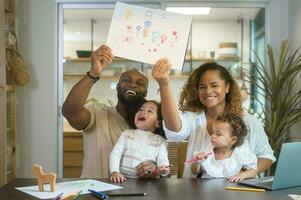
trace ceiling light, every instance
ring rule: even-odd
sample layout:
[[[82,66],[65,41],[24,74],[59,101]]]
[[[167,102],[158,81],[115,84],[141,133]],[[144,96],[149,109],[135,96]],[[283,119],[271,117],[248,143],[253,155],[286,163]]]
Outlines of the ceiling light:
[[[211,8],[209,7],[168,7],[167,6],[166,11],[180,14],[189,15],[209,15]]]

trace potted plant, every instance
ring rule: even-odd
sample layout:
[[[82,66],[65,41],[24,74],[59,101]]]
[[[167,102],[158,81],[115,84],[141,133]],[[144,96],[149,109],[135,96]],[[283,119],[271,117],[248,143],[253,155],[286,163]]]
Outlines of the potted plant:
[[[281,42],[279,57],[275,56],[272,48],[268,45],[268,64],[266,67],[256,54],[257,63],[251,62],[254,68],[252,72],[245,73],[247,81],[248,81],[259,89],[259,93],[264,94],[265,99],[265,103],[261,105],[264,112],[263,118],[264,128],[270,143],[274,151],[274,155],[278,158],[282,143],[287,142],[289,135],[289,131],[292,126],[301,120],[301,110],[300,106],[301,98],[301,90],[296,88],[296,82],[301,70],[301,55],[299,49],[293,52],[292,55],[288,55],[288,40]],[[252,97],[254,101],[259,99]]]

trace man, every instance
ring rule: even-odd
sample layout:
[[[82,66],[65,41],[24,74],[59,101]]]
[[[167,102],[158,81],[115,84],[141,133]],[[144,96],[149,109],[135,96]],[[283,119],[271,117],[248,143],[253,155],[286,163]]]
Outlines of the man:
[[[121,133],[126,129],[133,128],[132,125],[134,114],[143,102],[147,93],[148,81],[147,77],[139,71],[135,69],[129,70],[122,74],[116,87],[118,96],[118,101],[116,107],[102,106],[98,107],[94,106],[84,106],[90,91],[94,83],[98,80],[101,73],[106,66],[112,62],[114,57],[109,46],[102,45],[101,47],[92,53],[91,69],[87,73],[87,75],[83,78],[72,88],[63,105],[62,112],[72,127],[78,130],[83,130],[84,144],[84,155],[82,175],[83,178],[109,178],[109,157],[114,145],[117,141]],[[156,168],[155,164],[149,161],[141,163],[137,167],[137,173],[139,177],[147,176],[147,172]]]

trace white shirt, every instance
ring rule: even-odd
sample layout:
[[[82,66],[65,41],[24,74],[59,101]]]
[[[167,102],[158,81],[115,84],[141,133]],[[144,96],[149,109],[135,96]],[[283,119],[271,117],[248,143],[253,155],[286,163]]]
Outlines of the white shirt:
[[[139,129],[131,129],[123,132],[119,138],[112,151],[110,157],[110,173],[115,172],[119,172],[127,177],[132,178],[137,178],[136,169],[134,168],[142,162],[149,161],[155,162],[158,167],[164,165],[169,165],[166,140],[159,135],[153,133],[148,131],[144,131]]]
[[[207,122],[206,117],[204,112],[196,113],[185,111],[180,116],[182,124],[181,130],[178,132],[174,132],[167,129],[163,121],[163,126],[165,131],[166,137],[170,140],[177,142],[188,139],[188,145],[187,149],[186,160],[192,159],[194,152],[198,151],[203,152],[208,152],[212,151],[212,148],[209,134],[207,130]],[[274,161],[276,160],[273,154],[273,150],[272,150],[267,137],[264,131],[263,127],[261,123],[258,119],[246,112],[244,114],[244,120],[248,127],[249,133],[246,138],[243,145],[247,145],[255,155],[259,158],[266,158]],[[183,174],[183,178],[191,178],[196,176],[191,173],[190,164],[185,164]]]

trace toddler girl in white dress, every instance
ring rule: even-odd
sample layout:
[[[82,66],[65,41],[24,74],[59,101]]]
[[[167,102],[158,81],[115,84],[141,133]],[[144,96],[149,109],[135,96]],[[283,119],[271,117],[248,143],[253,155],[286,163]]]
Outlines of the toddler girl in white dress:
[[[247,178],[251,178],[257,176],[257,158],[255,154],[251,152],[251,151],[247,143],[243,144],[245,138],[247,134],[247,128],[243,120],[238,115],[226,113],[219,116],[216,120],[212,125],[212,132],[210,136],[212,147],[212,151],[206,152],[195,152],[195,159],[198,162],[193,162],[191,166],[191,170],[193,174],[197,174],[197,177],[206,178],[221,178],[226,177],[228,181],[232,182],[236,182]]]
[[[162,118],[160,104],[155,101],[146,101],[135,115],[134,123],[137,129],[130,129],[123,132],[116,143],[110,156],[110,180],[115,183],[124,182],[128,178],[138,178],[136,168],[141,162],[150,161],[154,162],[158,167],[157,169],[150,171],[145,171],[152,177],[156,177],[156,175],[160,175],[164,176],[169,174],[170,170],[170,163],[169,165],[167,146],[164,131],[162,127]]]

